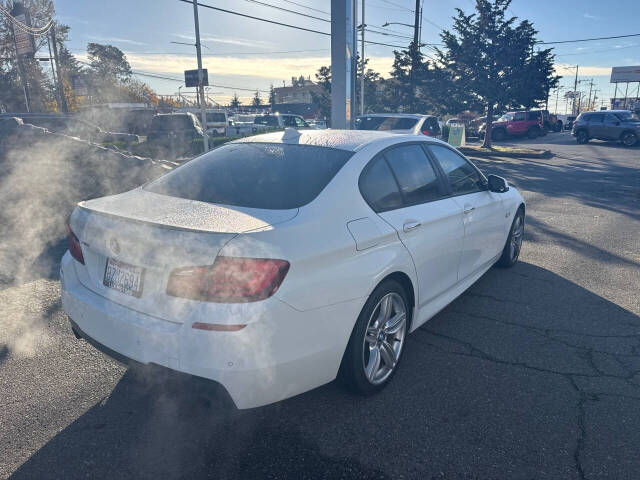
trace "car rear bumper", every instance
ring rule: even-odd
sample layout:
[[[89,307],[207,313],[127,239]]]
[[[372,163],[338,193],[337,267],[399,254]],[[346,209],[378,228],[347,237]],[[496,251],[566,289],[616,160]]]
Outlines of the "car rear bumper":
[[[329,382],[335,378],[352,329],[364,299],[358,299],[309,311],[302,312],[273,297],[263,302],[255,302],[263,309],[256,309],[254,318],[239,318],[233,323],[247,323],[246,328],[233,332],[194,330],[191,322],[179,324],[152,317],[115,303],[89,290],[79,282],[75,273],[75,261],[67,252],[63,258],[61,268],[62,290],[62,305],[77,333],[105,353],[125,363],[131,360],[144,364],[155,364],[177,371],[213,380],[225,388],[238,408],[252,408],[278,401],[293,396]]]

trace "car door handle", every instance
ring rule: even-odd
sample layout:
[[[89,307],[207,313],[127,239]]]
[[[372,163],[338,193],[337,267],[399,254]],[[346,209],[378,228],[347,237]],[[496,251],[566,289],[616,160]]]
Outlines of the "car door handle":
[[[463,213],[465,214],[469,214],[470,213],[476,208],[470,205],[465,205],[463,209]]]
[[[416,221],[408,221],[404,223],[403,227],[403,231],[406,232],[412,231],[421,225],[421,223]]]

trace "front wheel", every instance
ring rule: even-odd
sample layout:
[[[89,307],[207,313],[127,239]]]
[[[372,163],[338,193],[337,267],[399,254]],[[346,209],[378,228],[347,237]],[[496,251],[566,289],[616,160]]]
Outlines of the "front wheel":
[[[632,132],[627,132],[622,135],[621,140],[624,146],[631,147],[633,146],[638,142],[638,138],[636,134]]]
[[[524,234],[524,212],[522,208],[519,208],[512,223],[512,225],[505,245],[501,256],[497,263],[498,266],[505,268],[512,267],[518,260],[522,245]]]
[[[340,369],[340,379],[353,391],[367,395],[377,392],[387,385],[396,371],[403,349],[407,332],[410,311],[405,290],[397,281],[390,279],[380,284],[370,296],[358,318],[347,347]]]

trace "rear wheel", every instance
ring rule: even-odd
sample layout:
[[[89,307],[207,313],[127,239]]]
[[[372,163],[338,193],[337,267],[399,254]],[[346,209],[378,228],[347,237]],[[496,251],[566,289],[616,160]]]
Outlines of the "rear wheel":
[[[492,140],[497,141],[501,141],[505,139],[506,137],[506,132],[501,128],[492,131]]]
[[[586,144],[589,140],[588,134],[586,130],[579,130],[576,134],[576,140],[578,144]]]
[[[534,128],[530,128],[527,132],[527,136],[529,139],[533,139],[537,138],[540,134],[541,132],[539,128],[535,127]]]
[[[370,296],[357,320],[340,367],[340,379],[353,391],[367,395],[377,392],[387,385],[395,373],[402,354],[408,327],[409,304],[404,288],[394,280],[387,280],[378,286]]]
[[[524,234],[524,212],[522,208],[519,208],[514,218],[502,255],[498,261],[497,265],[504,268],[512,267],[518,260],[522,245]]]
[[[632,132],[626,132],[622,135],[621,140],[624,146],[630,147],[634,146],[638,141],[638,138],[636,134]]]

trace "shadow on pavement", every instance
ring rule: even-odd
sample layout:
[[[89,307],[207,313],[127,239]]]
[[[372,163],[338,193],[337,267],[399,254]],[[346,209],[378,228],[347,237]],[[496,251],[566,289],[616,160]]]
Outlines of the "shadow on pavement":
[[[515,166],[498,158],[474,159],[474,163],[487,172],[503,176],[518,187],[531,192],[541,193],[550,198],[573,198],[586,205],[607,210],[625,215],[636,220],[640,219],[640,169],[617,164],[605,157],[597,157],[598,161],[588,162],[582,159],[578,162],[555,163],[551,161],[529,159]]]
[[[334,383],[274,405],[240,412],[227,404],[209,382],[129,368],[107,398],[94,405],[39,449],[12,475],[14,479],[49,478],[327,478],[435,478],[440,479],[575,478],[586,460],[611,469],[617,478],[633,476],[640,466],[640,459],[632,451],[640,442],[640,431],[628,432],[621,448],[611,449],[616,434],[598,429],[602,409],[610,425],[621,425],[640,417],[640,402],[610,412],[605,403],[616,396],[640,397],[640,317],[543,268],[522,262],[510,270],[491,269],[468,291],[408,338],[403,364],[391,384],[379,394],[366,398],[350,395]]]

